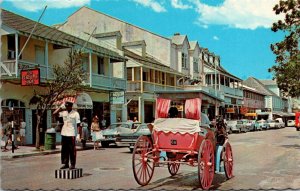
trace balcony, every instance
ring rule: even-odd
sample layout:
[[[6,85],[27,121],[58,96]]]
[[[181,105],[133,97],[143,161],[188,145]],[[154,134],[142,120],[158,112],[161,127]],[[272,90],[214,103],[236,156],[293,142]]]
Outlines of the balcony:
[[[184,89],[181,87],[170,86],[168,85],[158,84],[150,82],[145,82],[144,80],[143,85],[143,92],[147,92],[152,93],[156,91],[167,90],[173,90]],[[128,81],[127,84],[127,92],[142,92],[141,87],[141,82],[139,81]]]
[[[54,79],[53,68],[48,67],[48,69],[47,70],[47,66],[37,64],[37,63],[30,62],[22,60],[19,60],[18,62],[17,70],[16,68],[16,61],[14,60],[7,60],[9,61],[4,61],[1,63],[0,64],[0,74],[2,79],[20,79],[20,74],[21,70],[31,69],[35,68],[39,68],[40,70],[40,76],[41,82],[46,82],[44,81],[49,80]],[[48,72],[48,77],[47,75]]]
[[[17,73],[16,70],[16,61],[15,60],[11,60],[7,61],[3,61],[0,65],[0,73],[1,79],[14,79],[19,80],[20,78],[20,73],[22,69],[40,68],[40,78],[41,82],[46,82],[46,80],[53,80],[54,78],[54,74],[53,69],[52,67],[48,67],[44,65],[40,65],[36,63],[20,60],[18,62]],[[96,74],[92,73],[92,88],[99,89],[114,91],[125,91],[126,89],[126,80],[121,78],[117,78]],[[88,79],[84,81],[84,85],[90,84],[89,73],[87,73]]]
[[[239,97],[243,98],[243,91],[239,89],[235,88],[232,88],[227,86],[221,85],[220,87],[220,91],[221,91],[225,92],[223,93],[226,94]]]

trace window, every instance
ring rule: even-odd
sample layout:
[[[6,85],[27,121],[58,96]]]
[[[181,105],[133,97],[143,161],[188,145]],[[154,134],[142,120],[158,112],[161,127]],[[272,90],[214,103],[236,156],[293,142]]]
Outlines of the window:
[[[127,79],[128,81],[132,81],[132,68],[127,68]]]
[[[104,65],[104,58],[100,57],[97,57],[98,63],[98,74],[103,75],[104,75],[104,68],[105,70]]]
[[[7,59],[16,59],[16,52],[15,43],[16,45],[15,40],[15,36],[13,35],[8,35],[7,38],[7,44],[8,52]],[[20,37],[18,37],[18,49],[20,52]],[[22,59],[22,55],[21,55],[19,59]]]
[[[198,58],[194,58],[193,56],[193,64],[194,72],[198,73],[199,71],[199,59]]]
[[[187,54],[183,53],[182,54],[182,68],[187,69],[188,68],[187,65]]]

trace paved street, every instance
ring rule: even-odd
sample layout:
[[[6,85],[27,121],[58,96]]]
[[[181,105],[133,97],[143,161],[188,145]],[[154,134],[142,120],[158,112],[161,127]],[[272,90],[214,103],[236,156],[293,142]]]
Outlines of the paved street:
[[[171,177],[168,172],[167,167],[160,167],[155,169],[154,175],[149,185],[141,187],[135,182],[132,171],[131,162],[131,154],[127,148],[109,148],[100,150],[88,150],[78,152],[77,163],[77,167],[83,168],[84,177],[74,180],[54,179],[54,170],[60,167],[60,154],[54,154],[21,158],[1,159],[1,188],[4,190],[10,189],[14,190],[27,188],[32,189],[57,189],[67,190],[72,188],[77,189],[152,189],[159,190],[164,189],[169,190],[180,189],[193,190],[198,189],[197,167],[181,166],[178,175]],[[279,189],[300,189],[300,178],[299,174],[300,166],[300,133],[296,132],[294,128],[283,128],[285,129],[272,130],[257,132],[250,132],[242,134],[234,134],[230,135],[230,141],[233,147],[235,165],[234,172],[235,176],[233,179],[226,181],[223,175],[215,175],[212,189],[268,189],[272,188]]]

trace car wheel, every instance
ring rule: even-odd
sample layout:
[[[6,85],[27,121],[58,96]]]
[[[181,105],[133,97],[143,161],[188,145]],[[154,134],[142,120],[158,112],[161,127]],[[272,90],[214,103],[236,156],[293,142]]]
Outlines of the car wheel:
[[[134,149],[135,148],[128,148],[130,149],[130,153],[132,153]]]
[[[102,147],[107,148],[109,147],[109,142],[104,142],[102,141],[101,143]]]

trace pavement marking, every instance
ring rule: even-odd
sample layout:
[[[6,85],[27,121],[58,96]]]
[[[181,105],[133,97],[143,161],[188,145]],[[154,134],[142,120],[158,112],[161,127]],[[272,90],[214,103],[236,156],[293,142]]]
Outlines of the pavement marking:
[[[100,168],[95,168],[92,170],[99,171],[121,171],[125,169],[123,168],[118,168],[104,167],[98,167]]]

